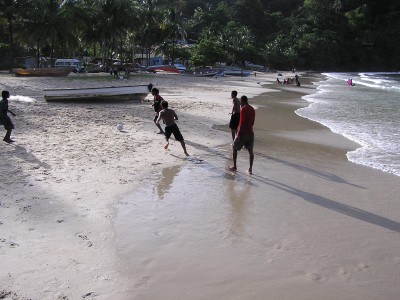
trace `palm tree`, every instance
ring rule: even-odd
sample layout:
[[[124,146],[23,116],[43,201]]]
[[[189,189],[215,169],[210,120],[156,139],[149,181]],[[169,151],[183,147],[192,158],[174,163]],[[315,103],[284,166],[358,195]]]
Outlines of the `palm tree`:
[[[177,14],[174,8],[169,8],[168,10],[167,8],[164,18],[163,27],[162,27],[165,31],[165,37],[168,39],[172,40],[172,47],[171,58],[173,64],[176,57],[175,56],[175,50],[176,42],[178,38],[186,39],[186,32],[182,25],[182,13]]]
[[[242,26],[234,22],[229,22],[223,29],[220,34],[219,38],[222,45],[225,50],[231,55],[232,59],[232,64],[235,64],[237,58],[242,56],[246,49],[253,45],[254,40],[252,32],[246,26]]]
[[[11,68],[15,67],[14,66],[14,22],[19,12],[21,7],[26,7],[26,3],[27,4],[25,0],[4,0],[0,1],[0,15],[4,16],[6,18],[8,25],[8,29],[10,37],[10,46],[11,64]]]
[[[80,16],[79,10],[72,1],[54,0],[42,0],[36,3],[36,8],[31,10],[28,14],[21,34],[25,39],[27,41],[43,46],[47,44],[50,45],[50,53],[51,63],[53,60],[55,47],[59,41],[64,45],[68,45],[72,48],[79,46],[78,34],[78,30],[82,23]]]
[[[136,13],[132,1],[126,0],[103,0],[100,4],[96,3],[96,5],[93,9],[93,13],[90,19],[90,26],[88,26],[84,36],[94,42],[98,41],[101,46],[103,63],[109,59],[114,51],[115,45],[119,40],[119,55],[122,60],[123,58],[123,41],[127,38],[136,18]]]
[[[163,31],[161,27],[162,22],[161,19],[161,14],[159,9],[157,5],[157,0],[143,0],[138,2],[140,9],[139,13],[142,17],[141,22],[141,26],[138,30],[137,36],[140,44],[146,49],[147,61],[147,65],[149,65],[150,59],[150,54],[152,49],[154,45],[162,43],[163,35]]]

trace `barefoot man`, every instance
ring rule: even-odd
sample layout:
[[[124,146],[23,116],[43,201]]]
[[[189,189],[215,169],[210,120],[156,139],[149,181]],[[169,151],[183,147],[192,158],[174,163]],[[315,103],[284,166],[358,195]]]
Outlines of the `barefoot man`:
[[[158,134],[164,134],[164,132],[161,126],[156,122],[158,118],[159,114],[159,113],[162,109],[162,108],[161,104],[164,99],[159,95],[159,90],[156,88],[152,88],[151,93],[154,97],[153,103],[152,105],[154,109],[155,113],[154,119],[154,123],[155,123],[159,130]]]
[[[165,138],[167,143],[166,143],[164,147],[167,151],[169,144],[169,139],[172,133],[173,134],[174,134],[175,139],[180,142],[186,156],[190,155],[187,153],[185,144],[184,139],[179,129],[179,128],[175,122],[178,118],[174,110],[168,108],[168,102],[164,100],[161,104],[163,109],[160,111],[156,124],[159,125],[161,119],[163,120],[166,126],[165,127]]]
[[[13,141],[11,138],[11,133],[14,128],[14,126],[10,118],[7,114],[8,112],[14,116],[15,118],[16,114],[9,110],[8,107],[8,98],[10,97],[10,93],[8,91],[4,90],[2,92],[2,99],[0,102],[0,124],[4,124],[3,125],[6,130],[6,134],[3,140],[7,143],[12,143]]]
[[[249,151],[249,155],[250,166],[247,173],[252,174],[252,169],[254,158],[253,145],[254,147],[254,136],[253,127],[255,120],[255,111],[253,107],[248,104],[248,99],[245,95],[240,98],[241,109],[240,110],[240,118],[238,127],[235,139],[233,143],[233,159],[234,163],[233,166],[227,166],[230,171],[237,171],[237,152],[241,150],[243,146]]]
[[[231,113],[231,117],[229,125],[230,129],[231,127],[232,140],[234,140],[239,122],[240,114],[240,101],[237,97],[237,91],[235,90],[231,92],[232,104],[233,104]]]

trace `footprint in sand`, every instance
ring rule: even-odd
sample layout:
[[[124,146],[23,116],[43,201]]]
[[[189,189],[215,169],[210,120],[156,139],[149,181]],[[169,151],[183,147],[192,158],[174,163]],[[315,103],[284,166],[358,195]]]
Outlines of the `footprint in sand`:
[[[367,264],[361,263],[357,264],[357,267],[356,267],[358,271],[364,271],[364,272],[368,270],[370,268]]]
[[[305,276],[313,281],[324,281],[326,278],[319,274],[315,273],[306,273]]]
[[[85,245],[88,247],[91,247],[92,245],[92,244],[86,235],[81,234],[77,233],[76,236],[77,236],[83,240]]]

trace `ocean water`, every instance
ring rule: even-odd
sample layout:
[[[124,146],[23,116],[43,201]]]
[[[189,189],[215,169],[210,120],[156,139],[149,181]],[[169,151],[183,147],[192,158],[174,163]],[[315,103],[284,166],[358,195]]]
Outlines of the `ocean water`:
[[[400,72],[388,73],[324,73],[326,80],[316,83],[318,92],[314,94],[303,97],[312,104],[295,112],[299,115],[318,122],[328,127],[334,132],[340,134],[361,145],[359,149],[347,153],[348,159],[355,163],[364,165],[400,176]],[[351,78],[356,86],[348,86],[347,81]]]

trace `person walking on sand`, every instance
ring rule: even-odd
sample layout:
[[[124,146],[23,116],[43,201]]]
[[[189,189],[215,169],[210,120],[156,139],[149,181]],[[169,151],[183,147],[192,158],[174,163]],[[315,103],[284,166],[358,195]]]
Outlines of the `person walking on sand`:
[[[6,134],[3,140],[7,143],[11,143],[14,142],[11,138],[11,133],[14,128],[14,126],[10,118],[7,113],[11,113],[15,118],[16,114],[9,110],[8,107],[8,98],[10,97],[10,93],[8,91],[4,90],[2,92],[2,99],[0,102],[0,123],[3,124],[3,125],[6,130]]]
[[[237,97],[237,91],[235,90],[234,89],[231,93],[232,103],[233,105],[231,113],[231,117],[229,125],[230,129],[231,127],[232,140],[236,139],[235,138],[236,132],[238,127],[240,115],[240,101]]]
[[[178,120],[178,116],[176,114],[174,110],[168,108],[168,101],[164,101],[160,104],[162,105],[162,109],[159,114],[158,118],[156,122],[159,126],[159,123],[161,119],[164,121],[165,125],[165,135],[166,143],[164,147],[167,150],[169,146],[169,139],[172,133],[173,134],[174,134],[175,139],[180,142],[186,156],[190,156],[187,152],[185,144],[184,139],[179,129],[179,128],[175,122],[175,120]]]
[[[152,105],[154,109],[155,113],[154,119],[154,123],[155,123],[159,130],[158,134],[164,134],[164,132],[162,128],[158,122],[157,124],[157,120],[159,116],[159,113],[162,109],[161,103],[165,100],[159,95],[159,90],[156,88],[152,88],[151,92],[154,97],[153,103]]]
[[[253,145],[254,147],[254,134],[253,127],[255,120],[255,110],[252,106],[248,104],[248,98],[245,96],[241,96],[240,101],[241,105],[240,114],[240,118],[238,127],[235,139],[233,143],[233,166],[227,166],[230,171],[237,171],[237,152],[241,150],[243,146],[248,150],[249,154],[249,163],[250,165],[248,171],[249,174],[252,174],[252,170],[254,158]]]

